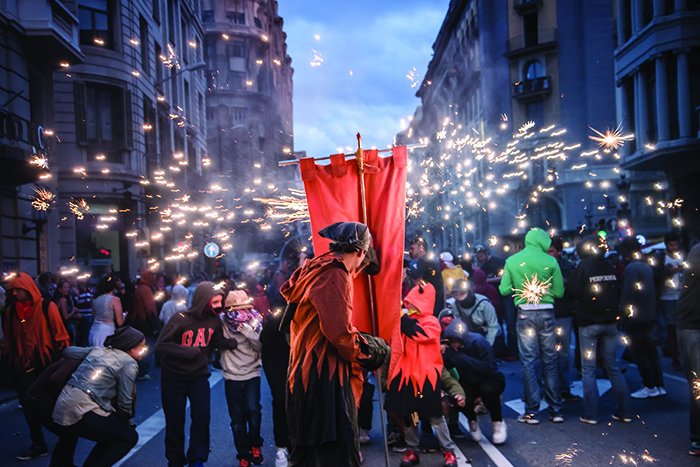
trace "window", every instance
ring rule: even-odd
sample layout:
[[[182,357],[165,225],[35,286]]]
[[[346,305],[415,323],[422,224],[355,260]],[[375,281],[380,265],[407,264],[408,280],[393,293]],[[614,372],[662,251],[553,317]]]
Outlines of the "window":
[[[262,29],[263,29],[262,23],[260,19],[257,17],[254,18],[254,23],[257,28]]]
[[[158,134],[160,145],[160,155],[171,153],[171,121],[166,112],[160,111],[158,117]]]
[[[544,113],[544,101],[538,101],[536,102],[532,102],[527,104],[527,117],[528,121],[535,122],[537,126],[544,126],[544,120],[545,122]]]
[[[141,65],[143,70],[145,74],[150,74],[150,64],[149,47],[148,24],[146,20],[140,15],[140,38],[141,60]]]
[[[204,48],[205,61],[212,64],[216,57],[216,42],[212,40],[205,39]]]
[[[526,80],[533,80],[537,78],[545,76],[544,69],[540,62],[536,60],[534,60],[527,65],[526,70]]]
[[[229,90],[241,90],[245,89],[245,85],[246,75],[244,72],[229,72]]]
[[[205,122],[204,100],[202,94],[198,94],[198,122],[199,126],[203,128],[205,123]]]
[[[530,47],[534,46],[538,44],[538,22],[537,11],[532,13],[526,14],[523,16],[524,36],[524,47]]]
[[[152,11],[153,17],[159,24],[160,22],[160,1],[162,0],[152,0]]]
[[[171,85],[171,93],[172,105],[177,106],[179,102],[178,88],[177,84],[178,78],[175,76],[177,72],[176,67],[172,67],[170,70],[171,77],[170,81]]]
[[[187,65],[189,60],[189,49],[188,30],[187,23],[183,17],[181,24],[181,53],[184,64]]]
[[[227,19],[230,23],[237,24],[245,25],[245,13],[239,12],[227,12]]]
[[[245,44],[242,42],[233,42],[227,46],[228,57],[240,57],[244,58],[246,56],[245,51]]]
[[[161,81],[163,78],[163,66],[161,58],[162,52],[161,47],[156,41],[154,51],[155,49],[155,77],[156,81]]]
[[[112,20],[109,7],[107,0],[79,0],[78,7],[80,30],[80,43],[84,45],[103,47],[113,50]]]
[[[193,120],[192,117],[191,113],[190,100],[190,88],[189,84],[187,80],[184,80],[183,90],[184,96],[185,107],[184,108],[186,117],[191,120]]]
[[[173,0],[168,0],[168,35],[170,43],[173,44],[175,43],[175,6]]]
[[[156,154],[155,128],[156,112],[152,102],[149,98],[144,95],[143,98],[143,112],[144,126],[145,150],[147,155]]]
[[[77,143],[90,147],[90,153],[101,153],[105,155],[108,161],[121,163],[121,151],[133,147],[132,111],[131,106],[131,92],[126,91],[119,87],[95,83],[83,83],[75,82],[74,87],[75,99],[76,133]]]
[[[202,22],[205,23],[214,23],[215,21],[214,10],[203,10],[202,13]]]

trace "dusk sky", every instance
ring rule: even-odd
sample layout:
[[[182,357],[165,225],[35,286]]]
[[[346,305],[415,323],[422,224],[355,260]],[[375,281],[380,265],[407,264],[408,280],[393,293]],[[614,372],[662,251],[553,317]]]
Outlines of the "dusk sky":
[[[355,135],[358,131],[362,134],[364,148],[383,148],[391,144],[395,135],[406,127],[420,100],[414,95],[432,56],[432,47],[448,8],[449,0],[400,0],[338,2],[298,0],[279,0],[279,14],[284,20],[284,30],[287,34],[288,53],[292,58],[294,94],[294,145],[296,151],[306,150],[309,157],[323,157],[337,152],[338,148],[356,148]],[[412,88],[413,81],[406,76],[416,68],[418,85]],[[311,66],[314,61],[320,65]]]

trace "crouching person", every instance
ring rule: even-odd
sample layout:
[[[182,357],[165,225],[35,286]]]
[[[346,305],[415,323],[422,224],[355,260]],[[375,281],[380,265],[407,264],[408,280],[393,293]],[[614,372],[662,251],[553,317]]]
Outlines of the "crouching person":
[[[467,326],[459,321],[454,321],[446,328],[445,335],[448,345],[442,345],[444,364],[449,368],[456,368],[459,374],[459,381],[465,393],[465,403],[461,410],[468,419],[472,438],[475,442],[479,442],[482,437],[474,407],[474,401],[480,397],[491,415],[494,433],[493,438],[493,444],[503,444],[507,439],[506,426],[502,418],[502,410],[500,396],[505,388],[505,376],[497,368],[492,348],[482,335],[468,332]]]
[[[421,281],[405,296],[404,303],[407,311],[401,318],[401,337],[403,352],[393,351],[387,398],[386,410],[406,419],[405,441],[407,446],[406,455],[401,463],[402,467],[419,465],[419,431],[417,425],[419,418],[429,422],[434,429],[445,458],[444,466],[456,466],[455,445],[450,436],[447,424],[442,413],[442,401],[440,380],[443,364],[440,348],[440,324],[432,312],[435,296],[435,290],[432,285]]]
[[[112,466],[125,456],[137,444],[138,436],[135,427],[128,422],[135,414],[136,387],[134,383],[138,372],[137,360],[141,359],[147,350],[144,334],[128,326],[119,329],[104,341],[105,347],[86,348],[70,347],[64,351],[64,356],[71,358],[85,358],[63,389],[56,402],[53,413],[53,421],[60,426],[57,450],[62,446],[68,448],[53,455],[52,464],[61,465],[71,465],[76,438],[84,438],[97,442],[84,463],[84,467],[102,466]]]

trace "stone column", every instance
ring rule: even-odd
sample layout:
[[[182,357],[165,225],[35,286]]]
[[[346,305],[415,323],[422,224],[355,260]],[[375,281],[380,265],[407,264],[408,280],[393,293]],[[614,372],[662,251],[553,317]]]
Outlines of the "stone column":
[[[634,35],[643,29],[643,11],[641,3],[638,1],[633,0],[630,2],[631,6],[631,10],[632,32]]]
[[[642,70],[638,68],[635,71],[635,107],[636,111],[635,122],[635,138],[637,142],[637,150],[642,149],[648,142],[648,114],[647,91],[646,79]]]
[[[665,0],[653,0],[653,6],[654,18],[658,17],[666,15],[665,14]]]
[[[617,23],[618,43],[618,47],[619,47],[626,43],[629,39],[625,34],[625,29],[629,21],[629,12],[625,9],[625,0],[617,0]]]
[[[657,111],[656,120],[657,118],[658,141],[664,141],[668,140],[670,136],[669,121],[668,85],[667,78],[666,61],[662,53],[655,56],[656,90],[656,103]]]
[[[677,56],[678,98],[679,125],[680,137],[685,138],[691,137],[691,114],[692,110],[690,106],[690,91],[689,76],[688,55],[689,49],[683,49],[676,51]]]
[[[629,105],[626,80],[622,79],[617,84],[616,88],[618,111],[617,115],[623,132],[626,133],[634,130],[630,125]],[[630,154],[630,146],[625,144],[618,152],[622,155],[626,156]]]
[[[687,0],[675,0],[675,11],[684,10],[688,9],[687,8]]]

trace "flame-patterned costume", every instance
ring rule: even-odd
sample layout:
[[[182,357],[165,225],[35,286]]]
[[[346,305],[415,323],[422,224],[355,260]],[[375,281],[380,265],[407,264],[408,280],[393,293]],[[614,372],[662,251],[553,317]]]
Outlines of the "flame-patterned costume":
[[[401,333],[393,339],[400,339],[403,347],[402,353],[397,345],[392,345],[392,358],[389,375],[389,387],[386,406],[387,411],[400,416],[408,417],[415,413],[422,417],[437,417],[442,415],[440,375],[443,367],[443,363],[440,347],[440,338],[441,328],[438,320],[433,314],[433,307],[435,299],[435,289],[431,284],[422,282],[412,288],[406,296],[404,302],[409,311],[401,317]]]
[[[281,289],[281,293],[289,303],[297,306],[290,328],[290,355],[287,392],[287,417],[292,450],[290,460],[291,467],[297,452],[303,451],[304,465],[341,467],[360,465],[357,425],[357,410],[362,388],[362,374],[357,363],[362,354],[360,346],[364,339],[351,322],[353,292],[352,279],[344,264],[330,253],[309,261],[294,273]]]

